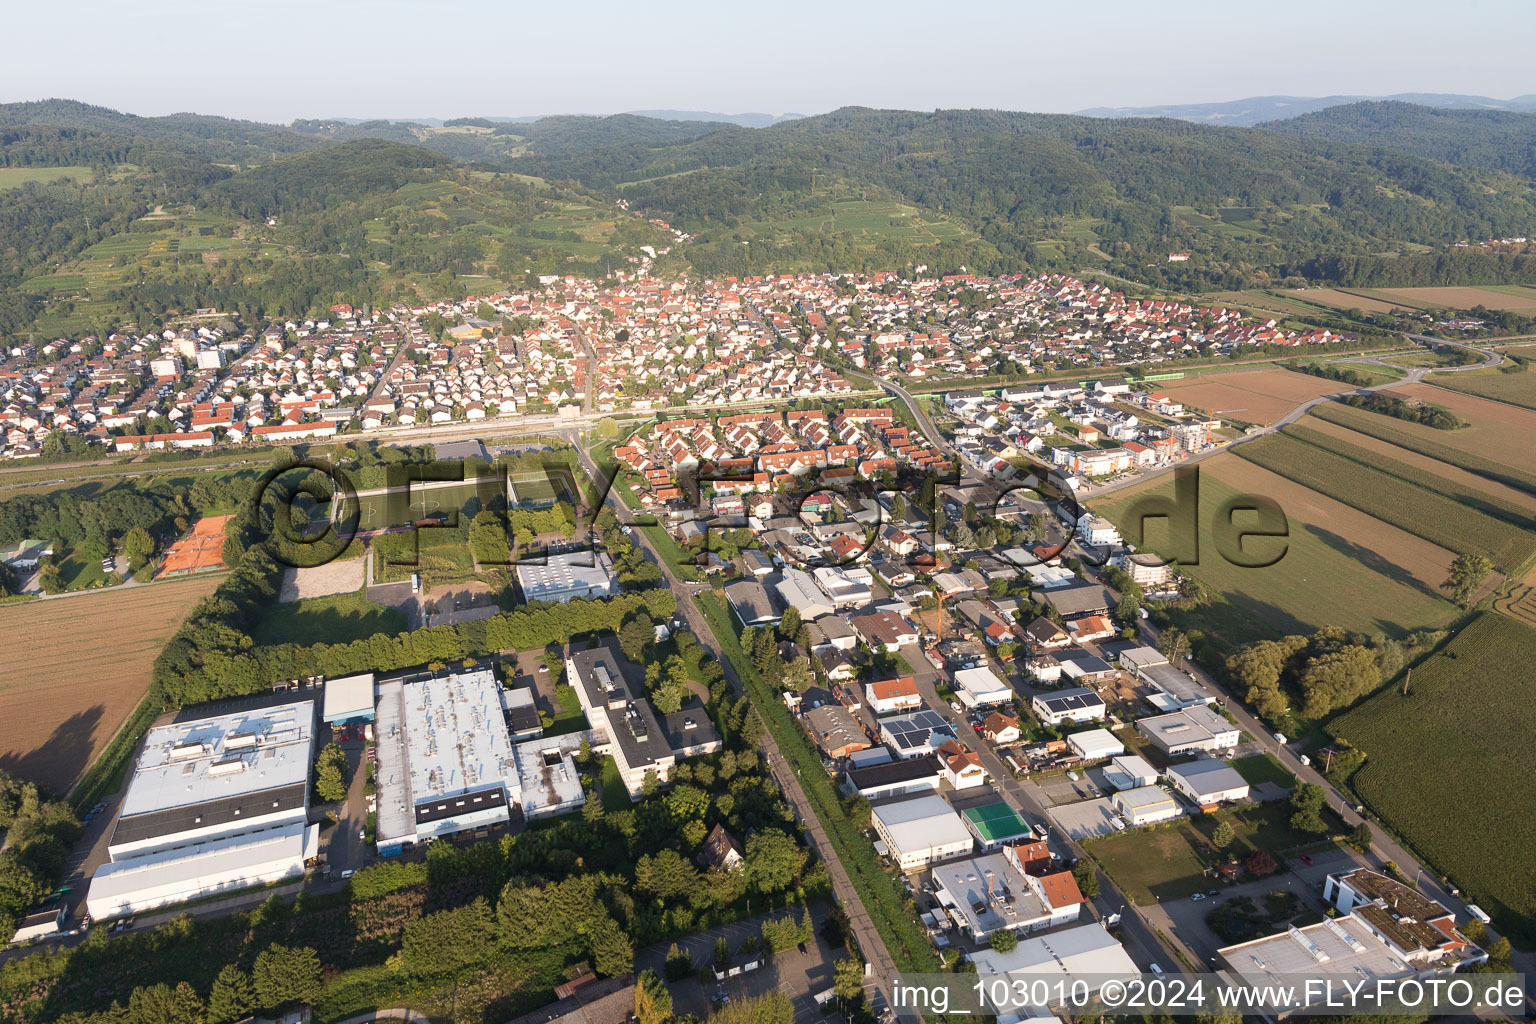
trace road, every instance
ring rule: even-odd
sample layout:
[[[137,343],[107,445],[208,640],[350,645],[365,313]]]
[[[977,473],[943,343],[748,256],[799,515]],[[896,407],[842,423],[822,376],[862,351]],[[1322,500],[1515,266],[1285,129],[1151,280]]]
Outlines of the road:
[[[836,895],[847,916],[871,973],[868,982],[888,1006],[892,1004],[889,988],[897,974],[897,968],[838,855],[794,772],[789,768],[772,734],[765,730],[761,742],[772,775],[795,810],[812,849],[826,865]],[[722,647],[711,626],[693,600],[693,596],[708,588],[707,584],[687,583],[678,578],[673,567],[652,545],[645,531],[634,529],[631,536],[659,568],[677,600],[678,611],[695,637],[718,658],[730,687],[740,697],[746,692],[732,663],[721,654]],[[636,517],[611,489],[604,500],[614,508],[620,524],[634,526]],[[577,445],[581,466],[599,488],[604,478],[584,446]],[[897,1015],[905,1019],[918,1019],[905,1013]]]

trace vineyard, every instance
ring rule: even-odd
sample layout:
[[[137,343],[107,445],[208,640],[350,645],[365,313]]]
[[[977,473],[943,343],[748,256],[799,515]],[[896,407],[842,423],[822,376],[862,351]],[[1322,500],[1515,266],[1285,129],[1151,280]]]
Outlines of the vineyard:
[[[1353,788],[1396,834],[1494,917],[1496,926],[1520,945],[1536,940],[1536,818],[1527,811],[1536,801],[1536,698],[1536,630],[1498,614],[1484,613],[1450,642],[1414,668],[1406,686],[1400,681],[1334,721],[1329,731],[1365,750],[1368,760],[1352,780]]]
[[[1446,463],[1517,489],[1536,494],[1536,475],[1460,447],[1423,436],[1429,431],[1410,430],[1385,417],[1335,404],[1324,404],[1311,411],[1313,415],[1405,449]]]
[[[1274,434],[1234,449],[1233,454],[1456,553],[1482,553],[1500,567],[1509,571],[1522,565],[1536,553],[1536,534],[1499,520],[1466,505],[1380,471],[1350,461],[1285,434]]]

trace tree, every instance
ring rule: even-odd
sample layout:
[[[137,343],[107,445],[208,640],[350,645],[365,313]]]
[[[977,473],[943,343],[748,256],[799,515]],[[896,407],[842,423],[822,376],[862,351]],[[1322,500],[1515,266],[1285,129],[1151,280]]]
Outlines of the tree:
[[[1440,586],[1452,592],[1452,598],[1459,606],[1466,608],[1470,606],[1472,596],[1495,566],[1485,555],[1474,553],[1463,553],[1455,558],[1451,565],[1448,577]]]
[[[135,571],[145,564],[153,554],[155,547],[153,539],[143,526],[135,526],[125,534],[122,544],[122,552],[128,560],[131,571]]]
[[[340,746],[333,742],[324,747],[316,761],[316,771],[315,794],[321,803],[334,803],[345,799],[347,794],[346,774],[348,765],[346,755]]]
[[[795,1016],[793,1005],[787,995],[782,991],[772,990],[760,996],[731,1002],[708,1018],[707,1024],[793,1024]]]
[[[856,1000],[862,997],[864,991],[865,965],[859,958],[841,958],[834,964],[834,993],[842,1000]]]
[[[210,1024],[231,1024],[248,1016],[255,1008],[255,994],[250,976],[235,964],[229,964],[220,970],[211,987],[207,1007],[207,1013]]]
[[[806,861],[807,853],[788,835],[782,831],[769,828],[752,835],[746,842],[746,875],[753,887],[764,894],[786,890],[797,881]]]
[[[131,993],[126,1018],[133,1024],[205,1024],[206,1017],[203,1002],[189,983],[182,981],[173,989],[170,985],[162,983],[146,987],[136,987]]]
[[[616,439],[619,435],[620,431],[617,423],[612,417],[604,417],[598,421],[594,429],[597,436],[606,439]]]
[[[1099,889],[1095,870],[1091,862],[1086,859],[1082,859],[1073,867],[1072,872],[1073,877],[1084,897],[1091,900],[1097,897]]]
[[[692,965],[691,956],[686,948],[682,948],[675,942],[670,945],[666,955],[664,970],[666,976],[669,981],[676,981],[686,977],[692,973]]]
[[[1295,788],[1290,798],[1290,804],[1293,812],[1289,824],[1294,831],[1318,833],[1326,832],[1327,826],[1322,817],[1322,812],[1326,805],[1326,793],[1320,785],[1309,783],[1302,783]]]
[[[1509,939],[1501,936],[1488,947],[1489,963],[1496,968],[1507,971],[1512,963],[1512,945]]]
[[[1262,849],[1256,849],[1244,860],[1244,866],[1248,873],[1256,877],[1266,877],[1278,870],[1278,866],[1272,856]]]
[[[802,624],[802,618],[800,610],[793,605],[785,608],[779,624],[778,631],[780,638],[793,642]]]
[[[1362,821],[1350,834],[1349,844],[1363,854],[1368,854],[1373,846],[1373,834],[1369,824]]]
[[[638,663],[642,659],[645,648],[655,641],[655,624],[648,614],[642,610],[625,621],[619,631],[619,639],[621,650],[629,660]]]
[[[1184,658],[1190,653],[1190,642],[1188,637],[1183,631],[1176,628],[1168,628],[1162,632],[1157,641],[1156,646],[1157,650],[1167,658],[1170,663],[1177,667],[1182,665]]]
[[[673,1001],[669,990],[663,980],[652,970],[648,969],[641,972],[636,980],[634,999],[634,1014],[640,1024],[665,1024],[673,1015]]]
[[[322,985],[322,972],[319,957],[312,947],[288,947],[274,943],[257,957],[253,967],[252,980],[258,1005],[264,1010],[274,1010],[291,1003],[299,1002],[312,1003],[319,995]]]
[[[1018,946],[1018,937],[1013,931],[1006,929],[999,929],[991,934],[989,938],[989,944],[991,948],[1002,953],[1009,953]]]
[[[1217,849],[1226,849],[1236,840],[1236,832],[1230,821],[1224,821],[1218,824],[1213,833],[1212,842]]]

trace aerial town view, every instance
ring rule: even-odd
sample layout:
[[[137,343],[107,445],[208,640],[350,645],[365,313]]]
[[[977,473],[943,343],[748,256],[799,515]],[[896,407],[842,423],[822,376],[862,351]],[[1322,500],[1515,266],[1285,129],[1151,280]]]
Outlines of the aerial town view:
[[[335,4],[244,8],[86,4],[14,12],[0,88],[0,1021],[32,1024],[914,1024],[982,1017],[1003,1024],[1522,1021],[1536,1006],[1536,611],[1536,20],[1524,3],[1294,5],[1283,14],[1187,3],[1072,9],[661,5],[657,10]]]

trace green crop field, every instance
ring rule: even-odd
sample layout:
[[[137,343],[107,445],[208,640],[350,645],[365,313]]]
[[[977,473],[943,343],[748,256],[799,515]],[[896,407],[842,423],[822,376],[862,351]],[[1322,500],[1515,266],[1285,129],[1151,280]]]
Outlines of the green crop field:
[[[1405,696],[1402,683],[1388,687],[1330,724],[1330,731],[1365,751],[1368,759],[1353,778],[1353,788],[1395,833],[1493,916],[1496,927],[1519,943],[1536,942],[1536,814],[1536,743],[1536,630],[1495,613],[1483,613],[1439,651],[1414,668]]]
[[[1528,530],[1532,523],[1532,516],[1528,507],[1490,493],[1488,489],[1449,479],[1447,474],[1392,459],[1341,438],[1297,423],[1283,429],[1283,433],[1369,469],[1385,473],[1411,484],[1435,492],[1523,531]],[[1456,473],[1456,468],[1445,464],[1444,469],[1450,473]]]
[[[32,182],[48,184],[62,180],[73,181],[90,180],[95,176],[91,167],[81,166],[58,166],[56,167],[10,167],[0,168],[0,189],[14,188]]]
[[[1514,405],[1529,409],[1536,410],[1536,370],[1528,369],[1523,372],[1503,373],[1496,369],[1488,371],[1476,371],[1435,376],[1434,384],[1452,390]]]
[[[1392,418],[1334,403],[1314,407],[1311,414],[1377,439],[1443,462],[1514,488],[1536,494],[1536,475],[1477,454],[1463,447],[1443,442],[1426,435],[1453,433],[1424,428],[1408,429],[1411,425]]]
[[[1455,617],[1455,608],[1437,591],[1452,558],[1449,552],[1234,456],[1235,451],[1200,463],[1198,523],[1201,531],[1200,562],[1182,568],[1225,601],[1203,606],[1199,621],[1183,623],[1235,643],[1281,634],[1309,632],[1328,623],[1367,633],[1382,631],[1394,636],[1420,629],[1442,627]],[[1249,495],[1266,497],[1278,503],[1288,518],[1284,555],[1275,564],[1257,569],[1234,564],[1218,552],[1210,524],[1227,501]],[[1173,481],[1165,477],[1150,485],[1129,490],[1091,504],[1126,533],[1133,507],[1143,495],[1173,496]],[[1169,552],[1166,521],[1149,520],[1144,548]],[[1243,545],[1249,556],[1272,555],[1280,541],[1256,540]]]
[[[277,604],[271,607],[254,630],[253,638],[260,645],[282,644],[347,643],[381,633],[394,634],[406,631],[409,627],[405,615],[398,611],[369,601],[360,592]]]
[[[1460,553],[1483,553],[1507,573],[1520,567],[1536,553],[1536,534],[1492,517],[1469,506],[1380,471],[1310,445],[1284,432],[1264,437],[1234,449],[1236,455],[1446,549]]]

